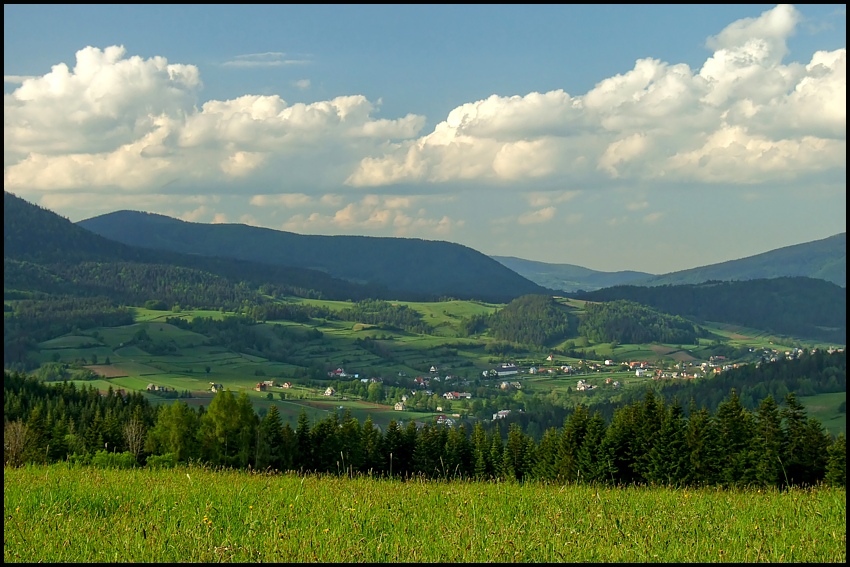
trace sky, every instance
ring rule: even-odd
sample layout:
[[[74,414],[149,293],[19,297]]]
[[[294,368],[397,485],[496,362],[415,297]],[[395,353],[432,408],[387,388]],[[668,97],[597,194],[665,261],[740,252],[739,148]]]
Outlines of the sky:
[[[745,257],[846,232],[846,7],[842,5],[274,5],[4,5],[4,189],[75,222],[117,210],[147,211],[201,223],[241,223],[304,234],[390,236],[455,242],[488,254],[610,271],[633,270],[661,274]]]

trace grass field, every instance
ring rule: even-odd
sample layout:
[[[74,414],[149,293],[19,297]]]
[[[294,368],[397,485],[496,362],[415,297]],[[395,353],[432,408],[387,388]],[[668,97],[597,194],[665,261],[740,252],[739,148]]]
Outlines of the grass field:
[[[809,396],[801,396],[797,398],[806,409],[807,414],[818,419],[830,433],[835,434],[842,432],[846,434],[846,411],[842,413],[837,410],[842,401],[846,403],[846,392],[839,392],[835,393],[828,393]]]
[[[731,491],[717,489],[621,488],[483,482],[437,481],[255,474],[197,468],[109,470],[56,464],[4,470],[4,562],[394,562],[454,563],[481,562],[799,562],[846,563],[846,491],[842,489]]]

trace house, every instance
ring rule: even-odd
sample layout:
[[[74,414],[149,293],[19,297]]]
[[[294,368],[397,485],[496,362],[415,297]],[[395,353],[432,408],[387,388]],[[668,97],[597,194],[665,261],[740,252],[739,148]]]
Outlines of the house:
[[[447,392],[443,394],[443,397],[448,400],[454,400],[459,399],[460,395],[459,392]]]
[[[595,387],[588,383],[583,380],[578,380],[576,390],[579,391],[583,391],[590,390],[594,388]]]
[[[502,419],[506,418],[511,412],[511,410],[499,410],[498,412],[493,414],[493,420]]]
[[[521,390],[522,388],[522,384],[518,382],[514,381],[516,382],[511,382],[510,384],[514,389]]]
[[[553,356],[551,353],[546,359],[546,360],[551,362],[552,360],[553,362]]]
[[[430,368],[430,372],[432,373],[436,373],[437,372],[437,368],[435,366],[431,366]]]
[[[498,367],[494,369],[497,376],[501,377],[511,375],[518,374],[518,368],[513,364],[502,363]]]
[[[610,366],[614,365],[614,361],[610,359],[605,359],[604,361],[604,365],[606,366]]]
[[[331,387],[329,387],[325,390],[323,395],[328,396],[332,396],[335,394],[335,390]]]
[[[637,368],[635,371],[635,375],[638,377],[643,377],[646,372],[646,370],[642,368]]]
[[[292,383],[290,382],[286,382],[282,384],[282,388],[288,389],[292,387]]]
[[[454,424],[454,420],[448,417],[443,414],[442,414],[438,416],[437,416],[436,420],[437,424],[442,424],[448,426],[453,426]]]
[[[407,408],[403,402],[396,402],[394,405],[394,410],[399,411],[403,411]]]
[[[506,390],[510,388],[510,383],[506,381],[502,381],[500,385],[500,389],[505,390]]]
[[[537,372],[537,367],[533,366],[529,368],[529,373],[532,374],[536,374]]]
[[[274,386],[274,381],[272,380],[266,380],[262,382],[264,383],[267,388],[270,388]]]
[[[267,385],[263,382],[258,382],[253,389],[256,391],[260,392],[268,390],[267,389]]]
[[[210,390],[212,393],[216,393],[223,390],[223,385],[218,383],[210,382],[211,387]],[[150,390],[150,386],[149,384],[149,388]]]

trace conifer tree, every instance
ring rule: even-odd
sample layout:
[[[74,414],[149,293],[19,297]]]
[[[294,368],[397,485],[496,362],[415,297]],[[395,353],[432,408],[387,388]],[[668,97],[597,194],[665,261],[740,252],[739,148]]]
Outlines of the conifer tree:
[[[675,398],[673,403],[666,409],[660,432],[652,448],[650,449],[646,477],[649,482],[671,486],[679,486],[686,482],[690,466],[686,437],[686,424],[683,418],[683,409]]]
[[[256,461],[255,465],[258,470],[265,470],[269,468],[273,470],[281,470],[282,466],[281,459],[281,453],[283,449],[283,439],[282,428],[279,411],[276,405],[272,404],[266,414],[260,422],[258,440],[256,450]]]
[[[685,484],[699,486],[713,485],[718,479],[720,467],[719,441],[715,418],[703,407],[697,411],[695,401],[692,399],[689,405],[689,416],[687,420],[686,439],[686,448],[689,460],[688,475],[685,480]]]
[[[720,444],[721,466],[719,481],[727,486],[744,485],[753,480],[752,476],[750,441],[753,435],[753,422],[751,414],[741,404],[737,393],[733,387],[729,397],[719,405],[716,415]]]
[[[606,431],[605,423],[600,412],[596,410],[588,422],[585,436],[577,455],[577,481],[587,483],[603,482],[606,480],[607,460],[603,445]]]
[[[844,433],[840,433],[828,448],[828,456],[825,474],[825,482],[831,486],[840,487],[846,487],[846,437]]]
[[[781,486],[784,482],[781,467],[781,450],[784,443],[779,408],[772,396],[768,395],[761,403],[755,417],[755,435],[752,440],[752,449],[755,459],[754,481],[761,486]]]

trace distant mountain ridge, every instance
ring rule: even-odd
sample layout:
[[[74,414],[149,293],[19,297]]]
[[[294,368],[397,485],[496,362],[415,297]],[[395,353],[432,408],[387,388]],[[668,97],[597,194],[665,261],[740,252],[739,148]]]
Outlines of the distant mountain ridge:
[[[598,271],[571,264],[556,264],[533,261],[509,256],[490,256],[502,264],[538,284],[551,289],[569,292],[574,292],[579,290],[590,291],[618,285],[624,285],[653,277],[650,273],[634,271],[626,271],[608,272]]]
[[[77,222],[78,226],[111,240],[138,247],[213,257],[231,258],[268,264],[320,270],[335,278],[382,287],[392,291],[498,302],[505,302],[525,294],[547,293],[551,291],[529,280],[474,249],[455,243],[408,238],[304,235],[239,224],[208,224],[187,222],[162,215],[133,211],[118,211]]]
[[[783,277],[805,277],[824,280],[846,288],[846,233],[840,233],[827,238],[777,249],[740,259],[659,275],[633,271],[601,272],[569,264],[554,264],[525,260],[512,257],[492,256],[496,260],[532,281],[545,287],[570,293],[578,291],[592,291],[620,285],[648,286],[671,285],[690,285],[713,281],[742,281]]]
[[[818,240],[784,247],[748,257],[670,273],[632,282],[636,285],[673,285],[696,284],[708,281],[738,281],[784,277],[805,277],[824,280],[846,288],[846,232]]]

